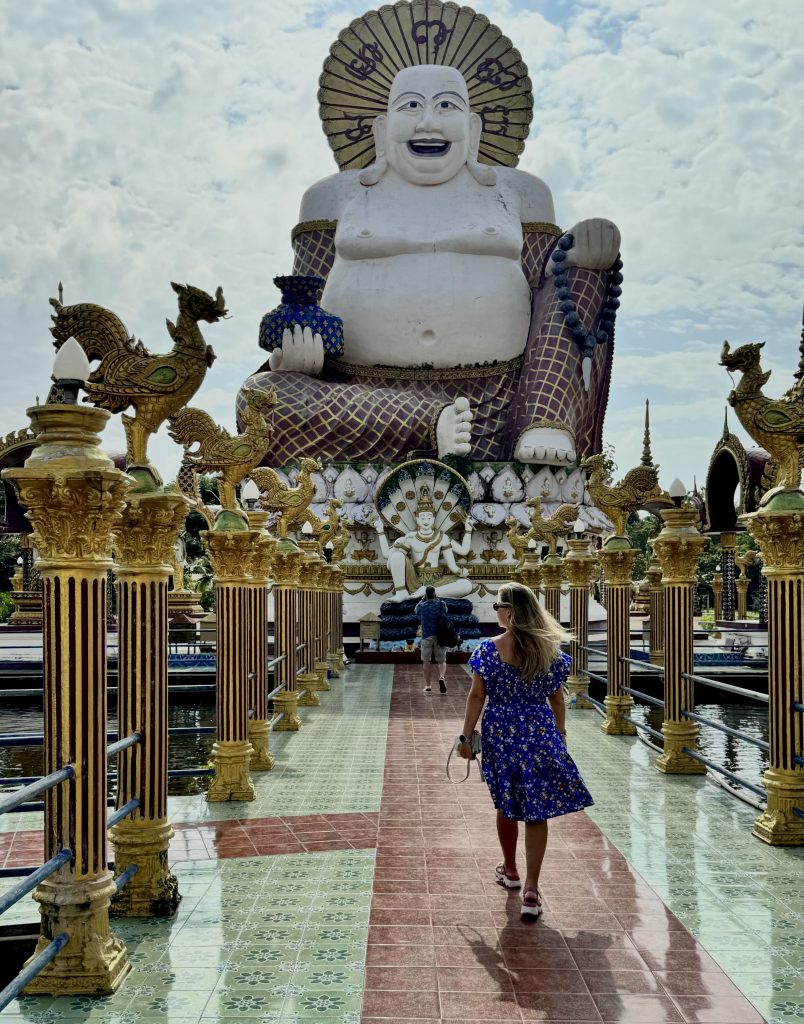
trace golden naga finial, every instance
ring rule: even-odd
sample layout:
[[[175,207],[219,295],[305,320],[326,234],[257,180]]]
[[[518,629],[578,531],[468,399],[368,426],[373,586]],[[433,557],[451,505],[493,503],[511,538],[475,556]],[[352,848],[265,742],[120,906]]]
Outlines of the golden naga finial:
[[[243,513],[236,501],[236,489],[239,483],[254,470],[268,451],[273,428],[266,420],[266,413],[269,417],[276,400],[273,392],[267,393],[251,388],[246,394],[246,409],[242,419],[246,429],[240,434],[233,436],[217,424],[205,411],[195,408],[186,408],[170,419],[169,435],[186,449],[183,466],[190,466],[194,472],[220,472],[219,485],[219,498],[223,509],[243,518]],[[199,445],[195,451],[191,450],[194,445]]]
[[[260,490],[260,506],[267,511],[280,513],[277,520],[277,532],[280,537],[287,537],[288,529],[296,525],[301,525],[312,517],[319,522],[309,508],[315,495],[315,484],[312,478],[312,473],[321,471],[321,465],[318,460],[306,457],[300,460],[300,471],[297,485],[293,487],[283,482],[275,470],[265,467],[255,469],[250,476]]]
[[[779,399],[769,399],[762,391],[772,372],[763,372],[759,356],[765,342],[745,344],[732,351],[727,340],[723,346],[720,363],[730,372],[738,369],[743,374],[736,388],[728,395],[728,402],[734,409],[743,427],[759,446],[765,449],[779,468],[778,483],[782,489],[797,490],[800,486],[802,462],[804,455],[804,388],[800,379]],[[769,491],[760,503],[765,505],[775,491]]]
[[[627,472],[618,484],[611,486],[606,483],[607,470],[604,456],[599,454],[585,458],[581,467],[591,472],[587,487],[593,502],[612,521],[615,536],[625,536],[627,521],[630,514],[644,508],[648,502],[660,501],[664,504],[669,504],[669,499],[658,485],[658,466],[642,464]]]
[[[527,541],[531,539],[549,544],[549,555],[556,555],[558,538],[565,535],[572,530],[572,526],[579,516],[579,506],[575,504],[563,504],[548,517],[543,515],[541,498],[533,497],[527,500],[526,504],[531,510],[531,527],[526,535]]]
[[[218,288],[214,298],[198,288],[172,283],[178,297],[179,315],[175,324],[168,320],[167,329],[174,343],[171,352],[160,355],[151,354],[141,341],[129,334],[120,319],[111,311],[93,304],[63,305],[61,285],[58,299],[49,299],[55,311],[51,330],[58,350],[71,336],[79,343],[90,361],[98,359],[100,363],[86,381],[87,401],[113,412],[121,412],[132,405],[136,415],[122,417],[127,443],[127,471],[145,470],[155,482],[160,483],[159,475],[146,456],[148,440],[166,420],[176,415],[198,390],[215,355],[201,334],[197,322],[215,323],[227,314],[222,290]]]

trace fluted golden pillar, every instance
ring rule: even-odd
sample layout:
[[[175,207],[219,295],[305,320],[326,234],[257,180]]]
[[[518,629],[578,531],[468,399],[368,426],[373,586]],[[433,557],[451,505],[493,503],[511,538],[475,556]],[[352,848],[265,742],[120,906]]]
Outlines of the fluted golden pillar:
[[[253,749],[250,764],[251,771],[269,771],[275,766],[275,759],[270,750],[270,722],[268,714],[267,641],[268,620],[267,609],[267,589],[276,540],[263,530],[268,513],[260,511],[247,511],[249,528],[257,534],[252,550],[248,586],[248,650],[247,667],[250,717],[248,723],[248,737]]]
[[[737,600],[737,614],[736,616],[738,620],[747,620],[747,594],[749,586],[749,581],[745,576],[741,576],[736,579],[735,584]]]
[[[699,532],[696,525],[700,518],[697,509],[679,508],[662,510],[661,515],[665,525],[652,544],[661,566],[664,591],[665,691],[664,719],[661,730],[664,737],[664,749],[656,764],[658,771],[671,774],[705,774],[707,767],[684,752],[684,747],[697,752],[699,730],[697,724],[684,717],[683,712],[692,710],[694,705],[693,684],[682,676],[693,672],[693,605],[698,561],[708,542]]]
[[[332,583],[332,609],[333,643],[334,656],[332,660],[332,670],[335,677],[343,674],[343,667],[346,661],[346,653],[343,648],[343,569],[338,565],[330,565],[330,579]]]
[[[795,756],[804,756],[804,714],[795,710],[793,704],[804,704],[804,494],[799,490],[781,490],[771,497],[767,505],[741,519],[760,546],[763,554],[763,572],[768,582],[769,726],[769,767],[763,778],[767,794],[767,808],[756,821],[753,834],[764,842],[774,845],[804,845],[804,820],[793,813],[793,808],[804,810],[804,768],[793,760]]]
[[[207,796],[209,802],[240,801],[253,800],[255,796],[254,786],[249,774],[249,766],[252,749],[248,736],[249,687],[248,682],[249,572],[253,548],[260,534],[245,527],[241,529],[226,529],[203,531],[200,535],[208,553],[214,572],[217,623],[216,646],[216,708],[217,730],[212,752],[212,760],[215,770]]]
[[[569,695],[571,701],[577,709],[593,709],[593,705],[581,695],[588,691],[589,679],[580,673],[588,667],[589,621],[589,590],[596,563],[596,559],[587,540],[578,538],[569,540],[569,551],[564,560],[564,571],[570,587],[570,631],[572,638],[570,644],[570,655],[572,659],[572,671],[567,681]]]
[[[116,887],[107,863],[106,842],[107,802],[107,671],[106,667],[107,571],[111,566],[112,533],[118,527],[130,481],[99,448],[99,434],[110,417],[103,409],[65,404],[37,406],[27,410],[38,444],[23,468],[5,470],[2,477],[13,484],[32,524],[43,584],[44,773],[49,774],[73,764],[75,778],[48,791],[44,797],[44,856],[47,861],[65,848],[73,854],[68,864],[37,886],[32,896],[40,904],[41,923],[36,955],[61,933],[69,934],[69,943],[27,987],[26,994],[110,994],[117,989],[130,969],[125,946],[110,933],[109,906]]]
[[[320,706],[316,692],[319,687],[319,675],[316,671],[316,614],[317,610],[315,597],[319,558],[317,551],[317,541],[310,539],[303,539],[298,542],[302,555],[299,573],[299,583],[297,597],[297,609],[298,643],[303,645],[300,655],[304,672],[297,672],[297,686],[300,693],[299,706]]]
[[[274,655],[283,659],[276,665],[274,677],[277,686],[285,688],[273,698],[274,709],[283,716],[275,726],[273,731],[297,731],[302,725],[298,712],[297,671],[297,608],[300,565],[303,556],[296,544],[287,537],[280,537],[275,547],[272,571],[274,581],[272,591],[274,606]]]
[[[635,735],[636,729],[632,723],[624,720],[624,716],[630,716],[633,706],[633,699],[621,687],[630,685],[630,664],[620,658],[630,658],[630,623],[631,575],[637,552],[630,545],[625,537],[616,535],[608,538],[598,555],[606,580],[606,605],[608,622],[607,637],[607,694],[605,698],[606,717],[600,728],[606,733],[614,735]]]
[[[556,554],[548,554],[541,564],[541,575],[544,593],[546,611],[560,622],[560,610],[561,588],[564,577],[564,562],[560,555]]]
[[[173,571],[173,548],[185,522],[189,502],[178,492],[159,489],[147,480],[129,495],[116,537],[118,609],[118,732],[121,738],[139,732],[140,743],[118,754],[117,808],[136,798],[140,807],[110,828],[110,839],[115,851],[115,872],[119,875],[134,863],[138,870],[113,900],[113,910],[117,915],[137,917],[170,916],[175,913],[180,899],[177,880],[168,867],[168,847],[174,831],[167,817],[168,768],[168,579]]]
[[[660,564],[656,561],[654,552],[653,559],[647,568],[646,575],[649,583],[650,593],[650,662],[663,667],[665,658],[664,649],[664,590],[662,582],[662,569]]]
[[[731,621],[735,620],[736,602],[735,580],[736,576],[736,532],[721,532],[720,539],[722,552],[721,561],[723,585],[722,602],[722,616],[724,621]]]
[[[535,547],[525,549],[512,576],[532,591],[538,597],[541,588],[542,572],[542,562]]]
[[[315,664],[314,669],[318,679],[317,686],[318,691],[327,691],[331,689],[328,679],[329,672],[328,653],[329,632],[328,599],[327,591],[328,583],[329,567],[325,560],[319,556],[319,561],[313,578],[315,583],[313,599],[314,603],[314,636]]]
[[[714,571],[711,583],[713,591],[714,607],[714,618],[716,623],[722,619],[722,606],[723,584],[723,577],[721,571]]]

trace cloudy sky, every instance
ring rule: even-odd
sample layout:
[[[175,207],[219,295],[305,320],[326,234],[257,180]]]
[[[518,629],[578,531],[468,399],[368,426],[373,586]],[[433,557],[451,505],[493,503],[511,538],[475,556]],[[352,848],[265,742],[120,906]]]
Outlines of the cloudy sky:
[[[48,299],[63,280],[66,302],[92,301],[114,310],[153,352],[170,348],[163,319],[176,313],[170,280],[187,281],[211,291],[222,284],[232,318],[206,330],[219,356],[195,401],[231,428],[236,388],[264,359],[256,341],[259,319],[279,298],[271,279],[291,267],[290,235],[304,188],[336,169],[318,120],[316,92],[321,65],[337,33],[366,8],[353,0],[241,0],[225,5],[204,0],[37,0],[0,6],[0,383],[0,433],[26,425],[25,406],[46,393],[52,359]],[[721,432],[729,378],[717,362],[722,341],[766,340],[766,364],[774,370],[769,393],[785,390],[797,365],[804,281],[804,6],[801,0],[520,0],[480,0],[474,5],[499,25],[524,55],[535,87],[534,121],[520,167],[545,179],[553,190],[559,223],[567,228],[583,217],[602,215],[617,221],[622,231],[625,280],[605,434],[622,471],[640,459],[644,399],[651,399],[654,451],[664,479],[703,480],[710,453]],[[181,453],[166,436],[158,437],[152,453],[167,479],[175,472]],[[106,448],[122,449],[122,431],[116,422],[106,434]]]

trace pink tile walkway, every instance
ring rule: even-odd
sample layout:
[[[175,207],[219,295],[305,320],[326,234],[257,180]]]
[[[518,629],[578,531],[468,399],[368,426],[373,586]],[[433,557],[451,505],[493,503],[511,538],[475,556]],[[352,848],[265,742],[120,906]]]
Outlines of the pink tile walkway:
[[[424,697],[419,670],[398,665],[392,695],[384,785],[377,843],[377,861],[368,940],[362,1024],[445,1022],[466,1024],[499,1021],[587,1022],[760,1024],[764,1020],[585,813],[576,814],[554,821],[542,878],[545,913],[539,923],[521,923],[518,896],[495,885],[492,872],[499,858],[492,803],[474,768],[469,782],[451,786],[444,777],[445,754],[461,723],[468,680],[459,668],[448,670],[449,695]]]

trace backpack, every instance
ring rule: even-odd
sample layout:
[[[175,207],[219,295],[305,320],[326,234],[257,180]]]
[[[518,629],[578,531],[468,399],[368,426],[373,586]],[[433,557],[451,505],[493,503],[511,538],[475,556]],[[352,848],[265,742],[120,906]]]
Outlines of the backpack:
[[[446,607],[442,601],[443,609],[442,615],[437,625],[436,638],[436,643],[439,647],[452,648],[458,647],[461,642],[460,634],[452,618],[449,614]]]

